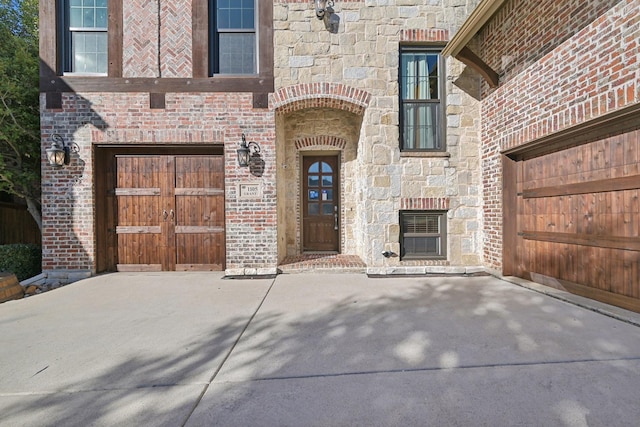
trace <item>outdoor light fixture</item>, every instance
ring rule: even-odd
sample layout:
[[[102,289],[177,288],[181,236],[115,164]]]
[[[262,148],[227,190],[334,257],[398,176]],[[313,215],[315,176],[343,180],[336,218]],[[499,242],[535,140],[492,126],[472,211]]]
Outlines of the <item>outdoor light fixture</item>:
[[[79,147],[75,143],[71,145],[67,145],[61,135],[55,134],[51,136],[53,141],[50,148],[46,150],[47,158],[50,165],[57,169],[61,168],[65,165],[70,165],[70,155],[72,151],[77,153],[79,151]]]
[[[238,163],[240,167],[248,167],[252,156],[258,156],[258,153],[260,153],[260,146],[255,142],[247,142],[244,133],[242,135],[242,141],[239,149],[237,149],[237,153]]]
[[[325,27],[328,31],[334,34],[338,32],[339,25],[340,19],[335,13],[333,8],[334,4],[334,0],[315,0],[315,5],[316,17],[320,20],[324,20]]]
[[[323,20],[327,11],[329,14],[333,13],[333,8],[334,2],[331,0],[316,0],[315,3],[316,16],[319,20]]]

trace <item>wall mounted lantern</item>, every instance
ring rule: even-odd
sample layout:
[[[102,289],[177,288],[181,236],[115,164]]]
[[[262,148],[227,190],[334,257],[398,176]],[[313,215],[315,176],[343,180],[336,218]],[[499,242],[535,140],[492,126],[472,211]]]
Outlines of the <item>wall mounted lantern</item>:
[[[51,167],[58,169],[70,164],[70,156],[71,152],[78,153],[80,148],[74,143],[70,145],[66,144],[62,136],[58,134],[54,134],[52,137],[51,147],[46,150],[47,158]]]
[[[315,0],[315,5],[316,17],[320,20],[324,21],[325,27],[328,31],[334,34],[338,32],[339,25],[340,19],[333,9],[334,4],[334,0]]]
[[[248,167],[252,157],[258,156],[261,150],[259,145],[255,142],[247,142],[244,133],[242,135],[242,141],[239,149],[237,149],[237,153],[238,163],[240,167]]]

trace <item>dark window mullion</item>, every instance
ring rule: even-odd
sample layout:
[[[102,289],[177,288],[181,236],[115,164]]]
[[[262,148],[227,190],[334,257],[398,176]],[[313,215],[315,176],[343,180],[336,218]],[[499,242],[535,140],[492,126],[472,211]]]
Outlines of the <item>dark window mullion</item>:
[[[209,56],[209,60],[210,74],[217,74],[219,69],[218,63],[219,53],[219,34],[217,26],[217,5],[215,0],[209,0],[209,27],[211,30],[209,31],[210,41],[210,46],[209,48],[211,53]]]

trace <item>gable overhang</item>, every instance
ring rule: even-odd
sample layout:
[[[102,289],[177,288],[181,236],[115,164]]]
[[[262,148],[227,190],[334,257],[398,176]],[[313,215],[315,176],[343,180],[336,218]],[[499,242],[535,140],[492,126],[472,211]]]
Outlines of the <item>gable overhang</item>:
[[[444,48],[441,54],[454,57],[479,72],[491,87],[498,87],[498,74],[469,48],[468,44],[489,21],[507,0],[482,0]]]

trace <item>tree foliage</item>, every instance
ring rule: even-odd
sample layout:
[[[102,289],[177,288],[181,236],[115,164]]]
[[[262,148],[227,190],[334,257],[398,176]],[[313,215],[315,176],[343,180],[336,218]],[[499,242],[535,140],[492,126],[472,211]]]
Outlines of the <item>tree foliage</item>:
[[[40,209],[40,163],[39,82],[38,19],[38,0],[0,0],[0,190],[24,199],[27,203],[30,213],[41,228]]]

